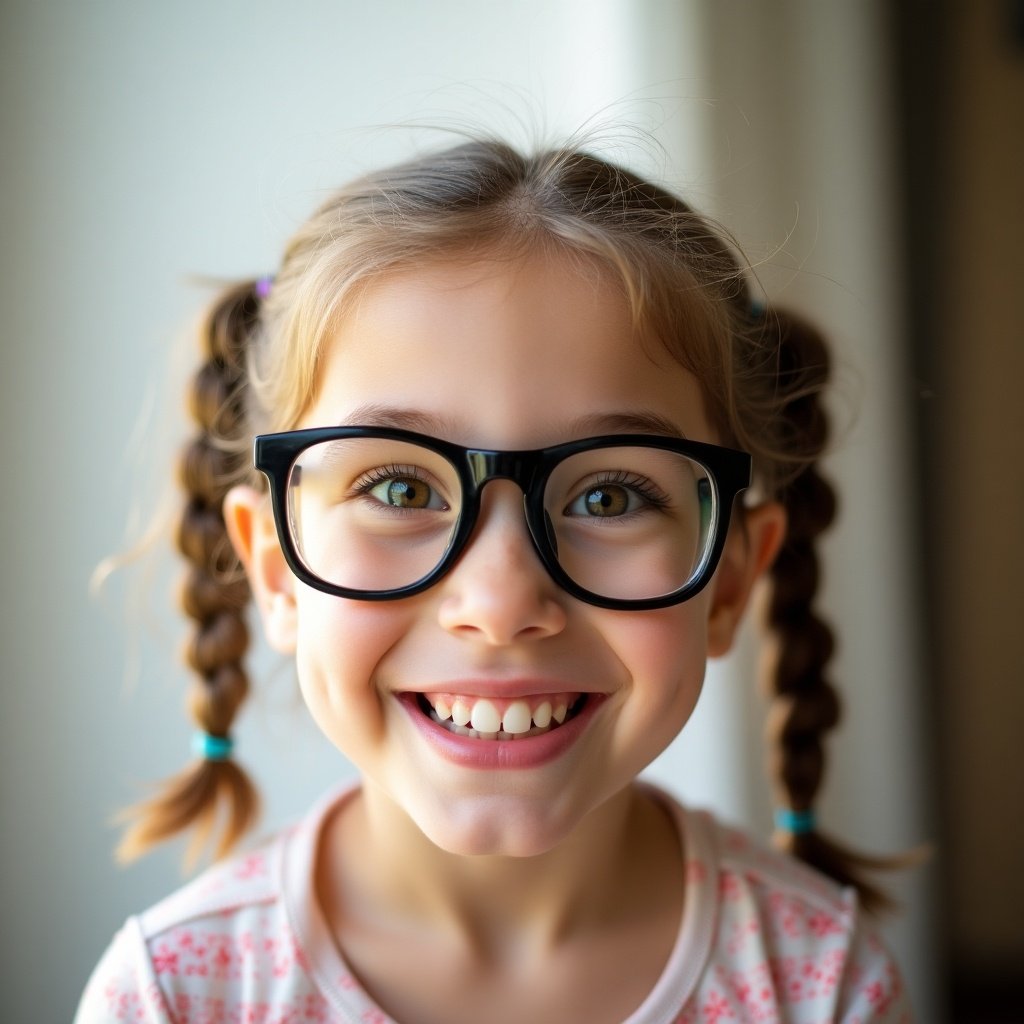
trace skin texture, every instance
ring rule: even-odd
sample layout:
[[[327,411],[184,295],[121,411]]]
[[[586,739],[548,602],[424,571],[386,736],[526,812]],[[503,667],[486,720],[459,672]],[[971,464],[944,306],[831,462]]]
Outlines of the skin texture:
[[[487,486],[475,536],[450,574],[425,594],[393,602],[355,602],[324,595],[296,583],[283,564],[264,496],[238,487],[224,505],[229,531],[250,576],[270,642],[280,651],[295,652],[303,696],[319,726],[360,769],[365,788],[329,825],[321,853],[317,888],[337,941],[371,993],[401,1021],[622,1020],[643,1000],[669,955],[684,900],[677,837],[660,810],[632,784],[638,773],[660,753],[689,719],[701,689],[707,658],[728,651],[754,581],[776,552],[785,522],[777,505],[759,506],[735,522],[716,577],[696,598],[665,610],[626,612],[594,608],[569,597],[551,581],[531,548],[516,485],[500,480]],[[384,275],[368,285],[332,338],[317,394],[299,426],[382,423],[411,427],[467,446],[531,448],[628,428],[621,417],[656,416],[685,438],[714,442],[697,381],[665,353],[634,338],[626,303],[612,282],[596,271],[540,255],[512,261],[452,262]],[[522,693],[532,688],[599,693],[600,703],[580,738],[558,758],[530,769],[481,771],[448,761],[426,742],[398,695],[404,692]]]

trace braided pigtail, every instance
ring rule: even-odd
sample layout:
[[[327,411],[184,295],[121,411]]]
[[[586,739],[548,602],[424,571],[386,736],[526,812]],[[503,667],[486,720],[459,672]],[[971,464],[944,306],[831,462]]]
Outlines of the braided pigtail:
[[[211,309],[201,333],[204,360],[193,380],[189,410],[199,429],[182,454],[179,476],[186,495],[176,540],[188,566],[180,597],[183,609],[195,625],[185,656],[194,674],[188,698],[189,711],[198,727],[195,761],[148,799],[123,813],[129,824],[117,852],[121,860],[133,860],[160,842],[195,828],[187,859],[193,862],[222,818],[221,832],[215,846],[217,858],[226,854],[257,818],[259,803],[257,792],[245,772],[231,758],[230,728],[250,685],[242,661],[250,640],[244,614],[250,598],[248,582],[228,539],[221,505],[230,487],[248,477],[245,389],[247,345],[258,324],[261,283],[240,285],[227,290]]]
[[[813,809],[824,771],[823,735],[839,724],[840,701],[825,672],[835,648],[832,630],[813,608],[819,582],[818,538],[834,520],[837,499],[831,485],[819,474],[816,463],[828,440],[828,419],[819,399],[829,377],[829,357],[825,342],[811,326],[787,313],[773,310],[765,316],[766,330],[778,330],[778,367],[783,443],[796,459],[796,470],[776,489],[788,515],[786,540],[770,570],[771,590],[766,623],[774,638],[774,657],[765,681],[771,700],[767,727],[771,773],[775,783],[778,806],[776,844],[842,883],[855,887],[869,912],[893,907],[889,897],[865,877],[868,871],[902,866],[906,859],[873,857],[846,849],[816,830]]]

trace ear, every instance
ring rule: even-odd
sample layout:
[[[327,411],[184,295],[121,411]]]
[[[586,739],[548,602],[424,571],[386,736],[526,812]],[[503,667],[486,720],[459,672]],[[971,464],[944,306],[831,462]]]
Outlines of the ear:
[[[755,583],[773,562],[784,540],[786,524],[786,515],[783,506],[776,502],[766,502],[741,511],[731,526],[722,557],[712,582],[713,591],[708,623],[708,652],[710,656],[722,656],[730,650]]]
[[[223,502],[224,520],[230,540],[246,572],[255,601],[260,613],[268,641],[273,649],[281,653],[294,653],[297,633],[297,616],[293,577],[282,554],[267,496],[249,486],[236,486],[229,491]]]

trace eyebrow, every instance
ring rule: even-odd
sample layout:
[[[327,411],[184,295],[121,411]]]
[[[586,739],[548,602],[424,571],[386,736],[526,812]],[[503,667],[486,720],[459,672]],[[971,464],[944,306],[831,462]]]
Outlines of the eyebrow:
[[[686,436],[677,424],[664,416],[649,410],[637,410],[626,412],[610,412],[586,415],[575,420],[570,424],[570,431],[583,437],[594,434],[615,433],[632,433],[662,435],[681,439]]]
[[[437,437],[456,437],[465,432],[465,424],[452,417],[419,410],[390,406],[380,403],[366,403],[356,408],[338,423],[342,426],[375,426],[410,430]],[[596,435],[632,433],[685,438],[685,433],[672,420],[651,410],[633,410],[627,412],[613,411],[590,414],[572,420],[566,427],[564,439],[577,439]]]
[[[412,409],[388,406],[380,403],[367,403],[356,408],[339,422],[339,426],[364,426],[387,427],[409,430],[440,437],[456,435],[458,428],[458,423],[454,418]]]

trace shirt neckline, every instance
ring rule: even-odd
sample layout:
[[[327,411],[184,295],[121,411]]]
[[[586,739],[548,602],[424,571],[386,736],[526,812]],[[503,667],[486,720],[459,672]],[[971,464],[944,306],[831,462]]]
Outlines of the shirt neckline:
[[[307,970],[329,1005],[345,1019],[383,1024],[400,1024],[387,1015],[360,985],[335,942],[315,894],[316,863],[322,832],[328,818],[359,790],[358,783],[328,793],[316,803],[304,820],[284,838],[280,883],[286,912]],[[718,869],[713,837],[704,816],[687,811],[673,796],[648,782],[639,785],[670,814],[676,826],[684,852],[685,892],[683,911],[676,939],[663,971],[646,998],[622,1024],[671,1024],[694,992],[710,956],[717,915]]]

